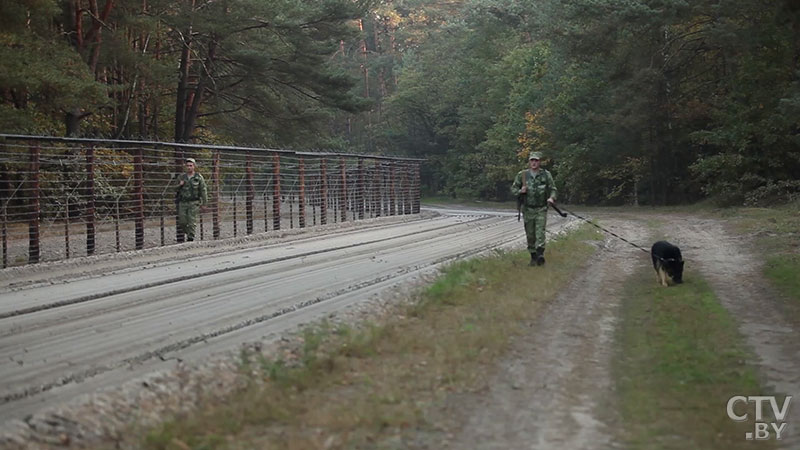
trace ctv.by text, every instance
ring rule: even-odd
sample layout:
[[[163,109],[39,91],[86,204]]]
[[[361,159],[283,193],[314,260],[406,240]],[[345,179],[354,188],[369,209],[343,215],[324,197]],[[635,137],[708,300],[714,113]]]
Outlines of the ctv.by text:
[[[753,432],[747,432],[744,437],[748,440],[770,440],[773,436],[773,431],[775,439],[781,440],[787,426],[785,419],[788,412],[792,396],[787,395],[784,399],[781,407],[779,408],[776,396],[734,396],[729,399],[727,403],[727,411],[728,417],[735,421],[740,422],[748,420],[748,412],[740,414],[736,411],[746,408],[748,403],[754,403],[755,407],[755,423]],[[764,403],[768,403],[772,412],[772,417],[776,420],[772,422],[764,421]],[[744,408],[737,408],[738,403],[745,403]]]

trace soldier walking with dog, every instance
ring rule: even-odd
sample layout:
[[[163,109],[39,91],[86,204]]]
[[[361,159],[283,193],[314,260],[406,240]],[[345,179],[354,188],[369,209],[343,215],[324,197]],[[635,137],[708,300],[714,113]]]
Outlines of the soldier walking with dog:
[[[200,208],[205,206],[207,202],[207,185],[202,175],[196,171],[196,162],[194,158],[187,158],[185,161],[185,172],[179,176],[179,182],[176,197],[178,214],[177,225],[178,230],[177,239],[179,243],[183,242],[185,237],[187,241],[193,241],[195,237],[195,232],[197,219]]]
[[[527,248],[531,255],[530,265],[542,265],[546,262],[544,256],[545,246],[545,234],[548,204],[552,206],[555,202],[557,190],[552,176],[550,172],[540,167],[541,152],[531,152],[528,159],[529,163],[528,169],[520,171],[516,176],[511,188],[512,194],[520,199],[527,241]]]

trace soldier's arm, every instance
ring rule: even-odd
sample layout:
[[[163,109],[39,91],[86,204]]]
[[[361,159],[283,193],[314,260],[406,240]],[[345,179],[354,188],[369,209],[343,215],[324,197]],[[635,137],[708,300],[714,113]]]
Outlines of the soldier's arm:
[[[200,188],[200,204],[201,206],[205,206],[207,204],[208,200],[207,189],[207,185],[203,177],[201,175]]]
[[[175,199],[174,199],[176,203],[180,201],[181,192],[184,182],[184,175],[179,173],[178,177],[178,181],[175,190]]]
[[[553,178],[551,173],[549,171],[548,173],[548,182],[550,185],[550,194],[549,198],[553,200],[555,202],[557,198],[557,189]]]
[[[519,172],[516,176],[511,188],[512,195],[516,197],[517,196],[519,195],[522,184],[521,176],[522,172]]]

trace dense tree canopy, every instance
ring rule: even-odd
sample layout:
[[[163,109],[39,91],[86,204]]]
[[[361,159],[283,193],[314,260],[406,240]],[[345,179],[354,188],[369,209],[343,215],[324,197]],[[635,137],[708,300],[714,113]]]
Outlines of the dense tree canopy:
[[[233,141],[274,146],[324,147],[355,152],[403,154],[427,158],[422,179],[429,192],[486,198],[508,198],[510,182],[529,150],[543,151],[566,199],[572,202],[662,204],[686,202],[709,196],[727,204],[782,201],[800,196],[800,66],[800,4],[793,0],[697,0],[322,0],[8,0],[0,4],[0,130],[8,132],[92,133],[121,137],[137,136],[184,141]]]

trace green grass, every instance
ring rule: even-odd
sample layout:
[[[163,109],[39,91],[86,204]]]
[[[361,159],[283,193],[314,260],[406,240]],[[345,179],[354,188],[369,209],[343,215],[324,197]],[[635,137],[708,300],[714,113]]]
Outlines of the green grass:
[[[788,296],[798,302],[800,302],[800,254],[784,254],[776,256],[768,257],[765,267],[765,273],[772,282],[783,292]]]
[[[749,239],[766,262],[764,266],[764,274],[788,300],[788,314],[792,316],[796,323],[800,323],[800,267],[800,201],[791,204],[770,208],[732,208],[723,212],[722,216],[728,218],[734,224],[733,231],[739,233],[743,239]]]
[[[255,448],[303,449],[310,448],[391,448],[402,434],[435,433],[439,426],[434,418],[448,395],[478,391],[485,387],[490,366],[506,351],[513,336],[523,332],[542,307],[570,280],[596,248],[583,241],[598,238],[599,234],[587,226],[548,246],[548,264],[543,267],[528,267],[528,252],[497,252],[494,256],[460,262],[452,265],[409,306],[398,308],[387,320],[354,328],[323,323],[306,330],[300,354],[292,361],[268,360],[259,355],[242,355],[242,371],[251,374],[249,386],[230,398],[209,400],[200,410],[179,417],[147,432],[139,445],[145,449],[222,448],[240,449]]]
[[[618,353],[613,364],[623,425],[623,438],[632,449],[735,449],[752,447],[745,439],[745,433],[753,430],[753,421],[737,423],[727,418],[726,405],[732,395],[756,395],[764,391],[757,379],[755,369],[746,363],[749,358],[734,320],[718,302],[708,284],[695,275],[686,279],[684,283],[666,288],[657,285],[653,271],[642,268],[630,280],[623,298],[621,323],[617,331]]]

